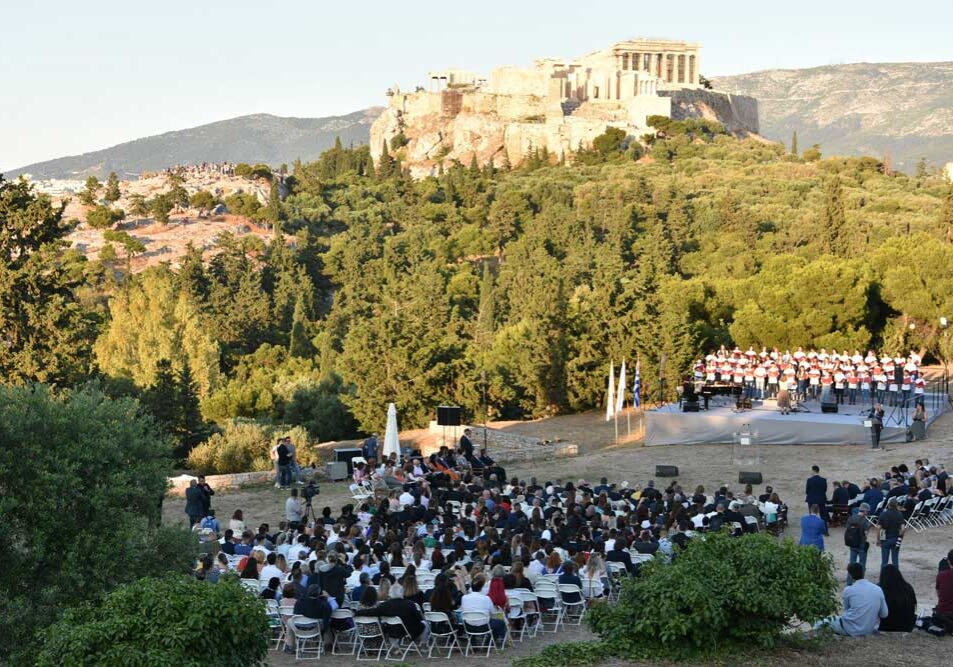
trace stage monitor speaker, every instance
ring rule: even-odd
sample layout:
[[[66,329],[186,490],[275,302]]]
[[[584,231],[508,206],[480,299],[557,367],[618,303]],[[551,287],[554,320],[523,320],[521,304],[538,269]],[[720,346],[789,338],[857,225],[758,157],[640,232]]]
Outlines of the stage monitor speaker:
[[[362,457],[363,453],[361,448],[335,448],[332,453],[334,462],[346,463],[347,476],[353,475],[353,466],[352,459],[356,457]]]
[[[675,477],[679,475],[679,471],[677,466],[671,465],[656,465],[655,473],[656,477]]]
[[[687,401],[682,404],[682,412],[699,412],[700,408],[698,400],[692,401]]]
[[[749,472],[741,471],[739,474],[739,484],[746,484],[759,485],[763,483],[762,472]]]
[[[462,408],[457,406],[438,406],[437,411],[437,424],[440,426],[457,426],[461,425],[462,415]]]
[[[838,405],[835,403],[821,403],[821,413],[838,413]]]

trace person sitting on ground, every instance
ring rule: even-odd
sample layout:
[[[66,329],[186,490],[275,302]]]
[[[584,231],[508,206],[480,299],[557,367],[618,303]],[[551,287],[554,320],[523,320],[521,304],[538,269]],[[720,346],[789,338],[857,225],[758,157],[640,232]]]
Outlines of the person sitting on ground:
[[[882,568],[879,585],[883,592],[888,608],[888,616],[882,619],[879,626],[879,631],[902,632],[911,632],[914,627],[917,615],[917,599],[914,589],[903,577],[899,569],[891,563]]]
[[[933,614],[933,623],[944,628],[948,634],[953,634],[953,548],[948,553],[946,559],[946,567],[943,569],[943,562],[939,563],[941,568],[936,579],[937,602]]]
[[[886,618],[889,612],[882,589],[864,578],[864,568],[858,563],[852,563],[847,567],[848,575],[855,582],[844,589],[842,605],[843,609],[841,616],[830,617],[818,623],[816,628],[828,626],[837,634],[848,636],[868,636],[877,631],[881,619]]]

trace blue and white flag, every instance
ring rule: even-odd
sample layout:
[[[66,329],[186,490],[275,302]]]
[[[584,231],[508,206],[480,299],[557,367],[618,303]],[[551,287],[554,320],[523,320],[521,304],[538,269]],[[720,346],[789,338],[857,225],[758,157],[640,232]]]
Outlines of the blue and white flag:
[[[634,376],[633,395],[633,401],[632,403],[634,407],[640,407],[641,403],[640,391],[641,387],[640,378],[640,360],[637,360]]]

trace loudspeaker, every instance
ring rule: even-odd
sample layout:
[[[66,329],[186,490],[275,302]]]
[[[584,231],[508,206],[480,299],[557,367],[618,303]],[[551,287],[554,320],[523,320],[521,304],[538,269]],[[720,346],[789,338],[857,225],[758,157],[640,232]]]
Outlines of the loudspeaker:
[[[655,476],[658,477],[674,477],[678,476],[679,472],[678,467],[673,465],[656,465]]]
[[[739,484],[746,484],[759,485],[763,483],[762,472],[747,472],[741,471],[739,474]]]
[[[700,409],[698,400],[684,402],[682,405],[682,412],[699,412]]]
[[[345,463],[348,476],[353,475],[353,466],[352,459],[356,457],[361,457],[363,453],[361,448],[337,448],[333,450],[333,461],[336,462]]]
[[[462,408],[457,406],[438,406],[437,411],[437,424],[440,426],[457,426],[461,425],[462,415]]]
[[[821,403],[821,413],[838,413],[838,404],[834,403]]]

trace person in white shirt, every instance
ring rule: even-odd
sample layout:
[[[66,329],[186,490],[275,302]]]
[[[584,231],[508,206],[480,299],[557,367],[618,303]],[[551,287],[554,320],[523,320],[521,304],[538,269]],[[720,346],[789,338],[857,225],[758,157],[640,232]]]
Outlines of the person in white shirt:
[[[289,497],[286,501],[285,508],[286,519],[293,530],[298,528],[304,515],[305,508],[299,497],[297,488],[292,488]]]
[[[399,501],[401,508],[402,508],[414,505],[415,499],[413,495],[408,491],[404,490],[399,497]]]
[[[266,558],[266,565],[261,570],[259,576],[259,580],[267,583],[272,577],[276,577],[281,581],[285,581],[285,574],[276,564],[276,553],[269,553]]]
[[[471,581],[471,592],[462,596],[459,609],[461,613],[468,612],[484,612],[489,615],[490,628],[496,641],[501,642],[506,634],[506,623],[502,619],[493,617],[496,611],[490,598],[482,592],[486,579],[483,574],[479,574]]]
[[[538,551],[533,559],[527,567],[527,576],[531,581],[535,581],[536,578],[545,573],[545,555],[543,551]]]

